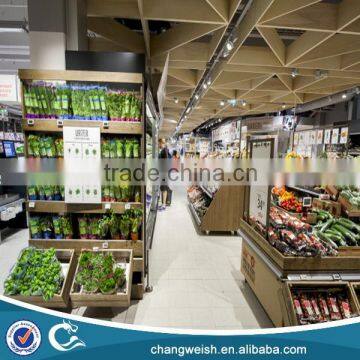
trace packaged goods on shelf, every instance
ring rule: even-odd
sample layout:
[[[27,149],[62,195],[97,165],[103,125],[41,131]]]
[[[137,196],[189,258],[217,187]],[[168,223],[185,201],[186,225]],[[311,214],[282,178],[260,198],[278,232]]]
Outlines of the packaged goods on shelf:
[[[284,209],[292,212],[301,213],[302,211],[302,204],[292,191],[287,191],[285,187],[284,186],[280,188],[274,187],[272,190],[272,194],[275,196],[280,207],[284,208]]]
[[[27,187],[28,195],[28,199],[32,201],[38,200],[45,201],[63,201],[65,198],[65,187],[62,185],[32,185]]]
[[[203,192],[199,186],[191,186],[187,191],[189,200],[194,208],[200,219],[203,217],[206,212],[211,201],[209,199],[207,195]]]
[[[131,92],[113,90],[105,86],[90,85],[64,85],[52,84],[41,82],[33,82],[24,86],[24,101],[26,116],[28,118],[79,120],[96,120],[105,121],[109,120],[120,121],[141,121],[141,101],[135,93]]]
[[[138,186],[131,185],[124,183],[120,185],[102,185],[102,201],[105,202],[141,202],[141,188]]]
[[[4,285],[5,295],[14,296],[14,295],[31,296],[42,296],[45,301],[49,301],[55,294],[59,294],[64,280],[64,276],[61,264],[55,255],[55,250],[53,249],[46,250],[31,248],[25,248],[22,252]]]
[[[30,134],[27,139],[27,152],[29,157],[44,158],[60,158],[64,156],[64,151],[63,138],[59,136],[51,135],[38,135]]]
[[[320,290],[315,288],[297,289],[292,289],[292,304],[295,310],[297,319],[300,325],[304,325],[352,318],[358,316],[353,310],[346,290],[342,288],[336,288],[334,285],[334,288],[325,288]]]
[[[139,139],[133,138],[126,138],[124,137],[120,138],[106,138],[102,139],[101,144],[101,152],[103,158],[140,158],[140,143]]]
[[[78,233],[81,239],[89,239],[93,240],[100,239],[111,239],[116,240],[120,239],[129,240],[138,240],[141,227],[143,214],[141,209],[130,209],[121,214],[116,214],[112,212],[101,215],[89,214],[80,214],[71,218],[67,215],[61,216],[58,215],[54,216],[47,215],[35,216],[31,216],[29,223],[31,239],[73,239],[74,235]],[[75,226],[73,229],[73,223]]]

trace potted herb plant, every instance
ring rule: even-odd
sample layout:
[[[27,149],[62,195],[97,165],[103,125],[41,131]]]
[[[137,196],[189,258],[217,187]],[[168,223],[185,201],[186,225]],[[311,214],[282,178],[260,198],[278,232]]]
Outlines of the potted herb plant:
[[[142,210],[140,209],[132,209],[130,217],[131,229],[131,238],[134,242],[135,241],[139,239],[139,229],[142,222]]]
[[[127,240],[129,239],[130,231],[131,224],[129,216],[127,214],[123,214],[120,219],[119,227],[120,227],[121,238],[125,240]]]
[[[69,216],[67,215],[65,215],[61,217],[61,222],[63,234],[65,239],[72,239],[73,237],[73,232],[71,220]]]
[[[88,239],[89,237],[89,233],[88,228],[89,228],[88,224],[88,220],[87,217],[79,217],[78,219],[79,227],[79,231],[80,239]]]

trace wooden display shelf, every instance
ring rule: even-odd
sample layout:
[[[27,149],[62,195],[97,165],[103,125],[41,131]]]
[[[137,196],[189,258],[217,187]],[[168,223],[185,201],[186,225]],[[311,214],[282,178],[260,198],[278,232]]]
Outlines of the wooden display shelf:
[[[20,69],[18,72],[20,79],[25,80],[41,80],[48,81],[52,80],[71,81],[97,82],[116,83],[129,83],[142,84],[142,73],[109,72],[92,71],[68,70],[44,70],[24,69]]]
[[[349,300],[352,311],[356,317],[360,315],[360,310],[355,292],[349,282],[337,281],[338,282],[320,281],[286,281],[283,286],[282,292],[284,300],[285,309],[287,316],[284,326],[296,326],[301,325],[298,320],[293,302],[293,298],[292,293],[293,289],[297,290],[298,289],[305,290],[309,289],[313,289],[320,292],[323,291],[325,292],[329,289],[337,289],[345,291]]]
[[[63,126],[82,127],[100,127],[101,133],[106,134],[113,134],[136,135],[142,135],[143,131],[143,126],[142,122],[109,121],[83,120],[69,120],[47,119],[22,119],[22,125],[23,131],[28,132],[63,132]]]
[[[138,241],[126,240],[101,240],[79,239],[64,239],[60,240],[54,239],[30,239],[29,244],[36,247],[41,248],[71,249],[74,249],[76,253],[80,253],[82,249],[91,249],[95,248],[104,249],[129,249],[133,250],[134,256],[143,256],[143,241],[139,240]]]
[[[344,197],[339,196],[338,201],[341,205],[344,212],[348,217],[360,217],[360,209],[357,208],[350,204],[347,199],[343,198]]]
[[[339,190],[333,185],[326,185],[325,189],[327,193],[331,196],[333,200],[337,200],[339,194]]]
[[[240,228],[243,233],[256,243],[273,262],[281,269],[284,274],[294,272],[329,271],[339,272],[340,271],[360,270],[360,256],[347,254],[340,251],[338,256],[328,257],[307,257],[285,256],[275,248],[258,232],[245,221],[241,219],[240,222]]]
[[[79,269],[79,265],[78,261],[71,288],[70,297],[71,303],[73,307],[79,307],[83,306],[92,307],[116,307],[129,306],[130,304],[133,268],[133,250],[99,250],[100,252],[107,253],[112,253],[114,259],[126,263],[126,280],[124,292],[118,292],[114,294],[88,293],[81,292],[81,288],[75,281],[75,279]],[[90,250],[84,249],[82,252]]]
[[[244,202],[245,190],[243,186],[221,186],[213,196],[210,204],[202,219],[197,222],[201,231],[208,233],[211,232],[234,232],[238,230],[240,226],[240,219],[242,218],[244,209]],[[196,213],[195,208],[190,210]]]
[[[26,202],[26,211],[33,213],[94,213],[92,214],[105,213],[111,211],[117,214],[121,214],[124,213],[127,207],[132,208],[142,208],[142,203],[136,202],[104,202],[100,204],[74,204],[66,203],[63,201],[43,201],[39,200],[31,201],[31,200]]]
[[[25,296],[21,295],[7,296],[15,300],[28,303],[39,306],[49,308],[67,308],[69,305],[69,296],[77,262],[74,250],[64,249],[62,250],[56,250],[56,256],[58,260],[62,263],[68,264],[68,269],[61,289],[60,294],[55,294],[49,301],[45,301],[42,296]]]

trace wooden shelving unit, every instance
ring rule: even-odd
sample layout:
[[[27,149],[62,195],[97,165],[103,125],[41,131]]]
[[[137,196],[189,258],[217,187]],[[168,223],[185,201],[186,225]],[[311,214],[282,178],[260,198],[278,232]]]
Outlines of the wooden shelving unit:
[[[43,201],[38,200],[34,201],[26,201],[26,211],[33,213],[68,213],[66,212],[77,213],[102,214],[111,211],[117,214],[121,214],[125,212],[126,209],[133,208],[141,208],[143,203],[130,202],[126,203],[122,202],[104,202],[100,204],[69,204],[62,201]]]
[[[244,201],[245,191],[243,186],[221,186],[214,195],[201,185],[201,188],[205,195],[212,199],[210,204],[204,216],[200,218],[195,209],[192,203],[188,199],[190,211],[200,231],[207,233],[214,232],[234,232],[238,230],[240,226],[240,219],[242,218],[244,209]]]
[[[27,147],[26,139],[29,133],[63,133],[63,126],[86,127],[99,127],[101,134],[126,135],[136,136],[140,139],[141,151],[141,157],[145,157],[145,129],[144,116],[145,106],[143,78],[142,73],[129,73],[86,71],[19,70],[19,77],[22,83],[35,80],[40,81],[70,81],[93,83],[117,83],[117,89],[119,84],[131,84],[136,86],[142,97],[142,122],[110,121],[58,119],[27,119],[24,108],[22,124],[25,135],[25,147]],[[26,201],[26,208],[29,213],[47,213],[101,214],[110,211],[121,214],[128,208],[143,208],[143,219],[141,239],[137,241],[127,240],[109,240],[65,239],[61,240],[49,239],[29,239],[29,245],[41,248],[72,249],[76,252],[74,256],[78,256],[82,249],[123,249],[132,250],[133,255],[132,266],[132,273],[131,299],[142,299],[144,291],[145,265],[145,187],[141,186],[141,202],[136,203],[112,202],[105,202],[98,204],[69,204],[62,201]],[[111,302],[111,306],[117,306],[116,302]]]

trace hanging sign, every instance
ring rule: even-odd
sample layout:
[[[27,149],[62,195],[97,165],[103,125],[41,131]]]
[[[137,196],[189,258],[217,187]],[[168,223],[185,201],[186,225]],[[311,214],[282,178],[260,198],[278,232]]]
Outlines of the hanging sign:
[[[5,75],[0,75],[0,101],[3,102],[17,102],[19,101],[18,90],[18,79],[16,75],[7,75],[3,74]]]
[[[334,128],[332,132],[331,143],[332,144],[338,144],[339,140],[339,128]]]
[[[346,144],[348,140],[348,127],[343,127],[345,128],[341,128],[340,135],[340,144]]]
[[[319,145],[323,143],[323,141],[324,131],[322,130],[318,130],[317,133],[317,144]]]
[[[64,147],[65,181],[65,203],[101,203],[101,152],[100,127],[63,127]]]
[[[324,144],[330,144],[331,138],[331,129],[326,129],[325,132],[324,140]]]

